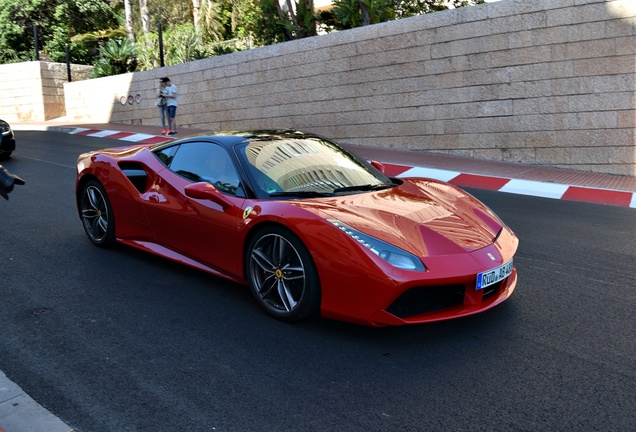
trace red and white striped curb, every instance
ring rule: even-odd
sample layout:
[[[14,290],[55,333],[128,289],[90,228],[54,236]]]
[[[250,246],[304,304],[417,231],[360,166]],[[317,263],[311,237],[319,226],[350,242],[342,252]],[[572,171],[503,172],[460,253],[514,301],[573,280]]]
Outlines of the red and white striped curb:
[[[636,193],[627,191],[594,188],[563,184],[466,173],[427,167],[418,167],[385,163],[384,167],[388,175],[399,177],[424,177],[438,179],[459,186],[548,198],[636,208]],[[138,143],[155,144],[171,141],[173,137],[160,136],[147,134],[107,130],[76,128],[69,134],[106,138]]]
[[[171,137],[139,133],[118,131],[114,130],[91,129],[87,128],[74,128],[69,134],[86,136],[104,138],[126,141],[135,143],[150,144],[157,144],[170,141],[175,138]]]
[[[413,167],[392,165],[394,172],[389,174],[399,177],[426,177],[441,180],[459,186],[540,197],[609,205],[636,208],[636,194],[632,192],[616,190],[585,187],[572,185],[521,179],[514,179],[501,177],[464,173],[450,170],[422,167]]]

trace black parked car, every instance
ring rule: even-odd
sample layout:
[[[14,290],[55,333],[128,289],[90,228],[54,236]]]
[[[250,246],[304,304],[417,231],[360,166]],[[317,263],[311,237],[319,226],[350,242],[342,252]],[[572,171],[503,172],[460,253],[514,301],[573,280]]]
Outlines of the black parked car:
[[[12,130],[10,125],[4,120],[0,120],[0,130],[2,133],[2,140],[0,144],[0,159],[4,159],[9,157],[15,149],[16,145],[14,134]]]

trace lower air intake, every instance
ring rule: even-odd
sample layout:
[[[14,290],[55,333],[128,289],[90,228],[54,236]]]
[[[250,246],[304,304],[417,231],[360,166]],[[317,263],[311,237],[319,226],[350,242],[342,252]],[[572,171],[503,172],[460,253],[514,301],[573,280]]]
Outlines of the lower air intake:
[[[449,286],[427,287],[413,288],[405,292],[393,302],[387,310],[390,313],[400,318],[404,318],[456,306],[462,305],[464,301],[465,285],[451,285]]]

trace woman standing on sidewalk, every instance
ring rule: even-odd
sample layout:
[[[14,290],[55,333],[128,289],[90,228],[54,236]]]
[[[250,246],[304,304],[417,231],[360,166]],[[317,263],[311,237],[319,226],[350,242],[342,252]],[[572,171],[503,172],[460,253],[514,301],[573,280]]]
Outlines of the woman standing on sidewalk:
[[[169,129],[168,111],[167,110],[166,85],[162,78],[159,82],[159,87],[157,90],[157,100],[156,104],[159,110],[162,128],[162,134],[167,135],[170,130]]]
[[[167,109],[168,114],[170,131],[166,134],[172,136],[177,134],[176,129],[176,112],[178,104],[178,94],[176,85],[172,84],[168,77],[164,77],[162,80],[166,87]]]

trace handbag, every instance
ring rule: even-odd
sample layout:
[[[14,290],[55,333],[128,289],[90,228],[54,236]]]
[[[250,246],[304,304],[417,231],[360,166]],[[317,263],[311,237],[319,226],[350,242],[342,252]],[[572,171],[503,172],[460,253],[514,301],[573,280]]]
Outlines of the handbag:
[[[158,97],[156,102],[156,106],[161,107],[166,105],[167,101],[165,97],[161,96],[162,97]]]

